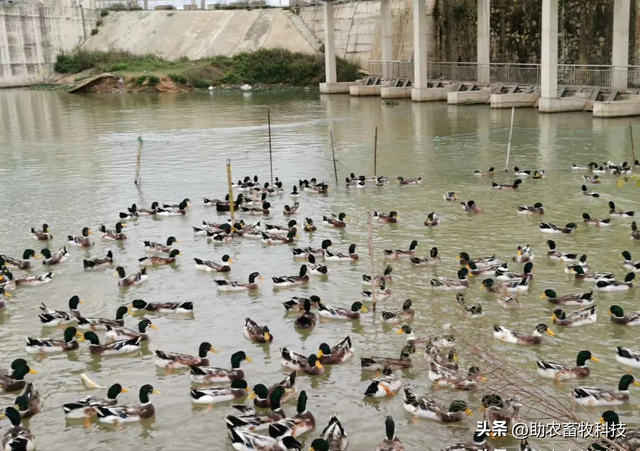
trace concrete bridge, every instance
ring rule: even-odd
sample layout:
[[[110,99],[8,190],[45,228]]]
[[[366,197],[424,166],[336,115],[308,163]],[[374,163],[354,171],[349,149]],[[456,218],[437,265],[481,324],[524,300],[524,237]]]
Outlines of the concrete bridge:
[[[336,74],[333,2],[324,2],[326,83],[320,85],[321,92],[326,94],[347,93],[354,95],[379,95],[384,98],[410,98],[414,101],[426,101],[445,100],[452,104],[489,103],[495,108],[535,106],[544,113],[591,110],[596,117],[614,117],[640,115],[640,66],[629,66],[629,34],[630,0],[614,0],[611,66],[558,64],[558,0],[542,0],[542,40],[540,64],[491,63],[490,58],[490,0],[477,0],[477,61],[458,63],[429,61],[427,49],[427,32],[425,0],[412,0],[414,57],[412,61],[394,61],[392,57],[391,0],[380,0],[381,51],[382,60],[369,62],[369,76],[359,83],[338,83]]]

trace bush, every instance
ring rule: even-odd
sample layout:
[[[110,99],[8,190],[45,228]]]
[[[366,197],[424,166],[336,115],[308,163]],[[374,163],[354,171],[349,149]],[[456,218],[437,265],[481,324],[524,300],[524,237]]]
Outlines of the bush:
[[[233,72],[229,71],[225,73],[225,75],[221,78],[220,82],[224,84],[231,84],[233,85],[242,83],[241,79]]]
[[[157,85],[160,81],[160,78],[154,75],[150,75],[148,78],[148,85],[153,87]]]
[[[128,69],[128,64],[124,62],[120,62],[113,64],[109,69],[109,71],[124,71]]]
[[[187,84],[189,80],[188,79],[185,75],[172,73],[173,74],[168,74],[169,78],[176,83],[180,84],[185,85]]]
[[[145,81],[147,80],[147,76],[146,75],[143,75],[139,76],[135,79],[135,83],[140,86],[144,85]]]
[[[192,83],[195,88],[207,89],[211,84],[209,80],[203,79],[197,79],[192,81]]]
[[[91,31],[91,35],[94,36],[92,35],[97,35],[99,31],[98,28],[94,28]]]
[[[102,19],[98,19],[96,23],[96,27],[98,27],[102,26],[104,22],[103,21]]]
[[[109,15],[109,10],[103,9],[102,9],[100,13],[101,18],[102,17],[105,17]]]

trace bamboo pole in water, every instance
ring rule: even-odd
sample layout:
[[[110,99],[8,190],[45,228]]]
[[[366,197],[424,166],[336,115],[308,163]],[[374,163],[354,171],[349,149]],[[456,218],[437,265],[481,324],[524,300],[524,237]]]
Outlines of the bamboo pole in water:
[[[235,224],[235,208],[234,201],[232,184],[231,165],[231,161],[229,158],[227,161],[227,173],[228,185],[229,197],[230,213],[231,217],[232,225]]]
[[[631,123],[629,125],[630,137],[631,143],[632,157],[632,161],[631,168],[633,168],[636,160],[635,155],[635,149],[633,137],[633,131]]]
[[[376,305],[377,301],[375,289],[374,259],[373,240],[373,216],[371,210],[368,213],[368,239],[369,261],[369,267],[371,287],[372,299],[372,311],[375,312],[376,310]]]
[[[267,108],[268,131],[269,149],[270,163],[271,185],[273,185],[273,171],[272,152],[272,141],[271,136],[270,115],[270,110],[271,109]]]
[[[377,176],[377,126],[375,127],[374,142],[374,176]]]
[[[508,171],[509,160],[510,156],[511,143],[512,139],[513,129],[515,110],[513,106],[512,108],[511,116],[510,129],[508,143],[507,156],[505,166],[505,172]]]
[[[334,171],[336,183],[336,186],[338,183],[338,178],[336,162],[334,146],[333,139],[332,131],[330,130],[329,132],[333,159]]]
[[[141,166],[141,157],[142,145],[143,141],[140,135],[137,139],[138,143],[137,152],[136,173],[134,183],[137,185],[141,184],[140,172]]]

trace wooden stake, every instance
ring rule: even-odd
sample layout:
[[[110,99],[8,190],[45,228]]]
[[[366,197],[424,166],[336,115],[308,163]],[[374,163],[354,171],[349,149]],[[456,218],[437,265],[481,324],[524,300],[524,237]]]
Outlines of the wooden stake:
[[[507,172],[509,163],[511,144],[513,131],[514,119],[515,111],[515,107],[512,107],[510,129],[508,142],[508,146],[506,162],[505,167],[505,172]]]
[[[230,213],[231,217],[232,225],[235,224],[235,203],[234,205],[235,200],[233,196],[232,180],[231,169],[231,161],[229,158],[227,161],[227,169],[228,189],[229,193]]]
[[[136,173],[134,183],[137,185],[141,184],[140,170],[141,168],[141,154],[143,141],[140,135],[137,139],[138,142],[137,153]]]
[[[374,282],[375,283],[373,244],[373,216],[371,210],[368,213],[368,239],[369,261],[369,270],[371,278],[372,305],[372,311],[375,312],[376,308],[377,301]]]
[[[271,137],[270,116],[270,110],[271,109],[267,108],[268,129],[269,148],[270,164],[271,181],[271,185],[273,185],[273,172],[272,153],[272,141]]]
[[[333,159],[334,171],[335,175],[336,185],[337,187],[338,182],[338,178],[336,162],[334,146],[333,139],[332,131],[330,130],[329,132]]]
[[[631,168],[633,168],[635,164],[636,160],[635,155],[635,149],[633,137],[633,131],[631,123],[629,125],[630,137],[631,141],[632,157],[632,161]]]
[[[374,176],[377,176],[377,126],[375,127],[374,142]]]

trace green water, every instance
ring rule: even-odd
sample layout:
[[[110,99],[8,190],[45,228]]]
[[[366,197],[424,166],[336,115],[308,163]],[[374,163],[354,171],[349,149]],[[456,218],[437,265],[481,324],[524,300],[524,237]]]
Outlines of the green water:
[[[309,393],[308,409],[316,416],[317,430],[302,438],[306,449],[326,424],[332,412],[338,412],[350,438],[350,450],[372,450],[384,437],[384,417],[394,415],[398,435],[409,449],[433,449],[471,438],[477,421],[483,418],[478,406],[481,395],[497,390],[504,396],[515,394],[499,387],[484,364],[490,381],[478,392],[433,391],[422,355],[413,356],[415,368],[403,375],[405,385],[448,404],[454,399],[467,400],[475,415],[466,422],[450,425],[412,418],[403,408],[402,396],[369,402],[362,396],[373,375],[360,370],[359,356],[397,356],[405,340],[381,322],[379,312],[354,322],[321,321],[310,333],[293,330],[294,315],[286,315],[281,304],[292,296],[318,294],[327,305],[347,307],[360,298],[361,274],[368,272],[366,211],[398,211],[402,219],[398,225],[374,225],[375,271],[384,269],[383,248],[407,248],[412,239],[418,240],[420,256],[436,245],[443,259],[440,267],[418,270],[405,261],[394,262],[393,294],[378,309],[397,309],[410,297],[418,314],[412,325],[418,336],[439,333],[447,322],[481,349],[489,349],[528,373],[528,379],[571,407],[569,382],[560,386],[535,374],[535,360],[541,357],[572,364],[579,349],[590,349],[602,362],[589,364],[593,372],[586,385],[614,388],[626,369],[615,361],[615,345],[640,348],[636,330],[610,324],[606,311],[615,302],[630,312],[638,309],[638,291],[597,295],[598,323],[574,329],[555,328],[553,343],[534,348],[493,342],[493,323],[530,333],[538,322],[549,322],[554,306],[538,298],[546,287],[563,294],[594,288],[563,272],[564,265],[546,259],[546,239],[555,238],[561,251],[587,253],[593,270],[626,274],[618,254],[625,249],[640,261],[640,241],[630,241],[630,220],[616,218],[612,227],[600,230],[580,223],[582,212],[606,218],[611,198],[620,209],[640,210],[640,189],[630,183],[618,189],[612,176],[603,176],[603,184],[592,188],[603,195],[597,200],[581,195],[582,174],[570,172],[571,163],[629,160],[628,121],[599,121],[584,113],[540,115],[533,109],[517,110],[510,166],[547,170],[545,180],[527,180],[516,193],[492,191],[490,179],[473,177],[473,169],[504,168],[510,111],[492,110],[485,106],[452,106],[401,101],[397,107],[384,107],[377,98],[321,97],[315,92],[233,94],[93,95],[74,96],[58,92],[0,91],[0,195],[4,208],[0,218],[0,252],[19,257],[25,248],[43,248],[29,236],[29,228],[47,222],[55,235],[50,248],[65,246],[67,234],[79,234],[83,227],[114,226],[118,213],[134,202],[147,208],[153,201],[174,203],[188,196],[194,203],[186,216],[159,220],[146,217],[129,224],[126,243],[117,246],[94,235],[96,245],[89,251],[71,249],[71,259],[54,269],[55,279],[46,286],[19,288],[0,317],[0,365],[6,369],[15,357],[25,357],[23,337],[62,334],[59,329],[42,329],[37,317],[39,303],[62,309],[74,293],[82,298],[81,312],[87,316],[113,317],[118,306],[135,299],[196,302],[194,319],[150,316],[158,329],[139,355],[94,359],[84,343],[78,352],[41,358],[26,357],[39,374],[29,376],[45,399],[43,411],[28,422],[40,449],[224,449],[231,449],[222,416],[232,412],[227,403],[209,411],[191,406],[189,376],[181,371],[169,374],[155,367],[152,349],[196,353],[199,342],[208,341],[221,353],[211,356],[213,366],[227,366],[232,353],[243,349],[254,361],[243,365],[249,385],[274,383],[290,372],[280,365],[279,346],[310,354],[323,342],[334,344],[350,334],[357,357],[320,377],[298,376],[298,389]],[[262,182],[270,180],[265,107],[270,107],[273,138],[273,173],[285,182],[286,194],[299,179],[315,177],[332,185],[328,196],[302,194],[299,221],[310,215],[320,227],[312,236],[301,232],[300,246],[317,246],[328,237],[339,252],[357,242],[362,259],[356,263],[327,262],[331,272],[325,282],[314,278],[305,287],[274,290],[269,277],[297,274],[300,263],[292,260],[290,246],[267,247],[258,241],[237,239],[217,247],[192,234],[191,226],[206,220],[220,223],[227,217],[203,206],[202,196],[222,198],[226,192],[226,160],[231,158],[234,179],[258,173]],[[496,304],[496,296],[482,292],[475,277],[466,295],[469,302],[481,302],[486,313],[483,319],[464,318],[455,302],[455,292],[435,292],[428,283],[434,273],[453,278],[459,267],[454,257],[462,250],[476,257],[493,255],[509,262],[518,245],[530,244],[535,252],[535,278],[528,293],[519,295],[524,310],[505,311]],[[80,384],[81,372],[105,386],[118,382],[131,390],[118,400],[135,404],[139,387],[148,382],[163,393],[152,398],[157,410],[155,420],[116,429],[94,423],[87,429],[79,422],[65,422],[61,405],[93,393]],[[176,267],[149,270],[149,280],[142,286],[120,290],[112,271],[84,273],[81,259],[113,250],[116,262],[132,273],[145,252],[141,240],[164,241],[170,234],[178,238],[183,256]],[[258,294],[216,292],[213,274],[195,271],[192,257],[218,260],[226,252],[236,260],[229,278],[243,281],[254,270],[266,277]],[[390,178],[423,176],[422,186],[345,190],[343,180],[350,172],[372,175],[374,128],[378,127],[377,172]],[[574,220],[580,224],[576,234],[551,236],[538,232],[539,218],[516,215],[516,205],[543,202],[547,212],[543,220],[563,225]],[[241,335],[245,316],[269,326],[276,339],[269,347],[252,344]],[[441,196],[454,190],[462,200],[473,199],[486,210],[482,215],[468,215]],[[338,231],[321,227],[321,214],[347,212],[348,228]],[[638,424],[638,395],[632,386],[632,403],[616,408],[625,423]],[[137,136],[143,137],[142,187],[133,185]],[[286,195],[271,199],[274,209],[267,222],[285,224],[282,206],[293,201]],[[459,345],[462,368],[484,363],[473,351]],[[339,182],[336,188],[328,130],[333,130]],[[438,228],[422,226],[429,211],[436,211],[442,219]],[[605,408],[577,409],[581,418],[596,420]],[[522,419],[539,421],[544,416],[525,405]],[[561,447],[559,442],[531,439],[533,447]],[[497,172],[494,182],[512,183],[513,173]],[[11,405],[15,394],[0,394],[0,405]],[[518,443],[507,440],[496,444],[515,449]],[[127,326],[134,327],[139,319],[126,317]],[[284,409],[293,415],[293,403]]]

